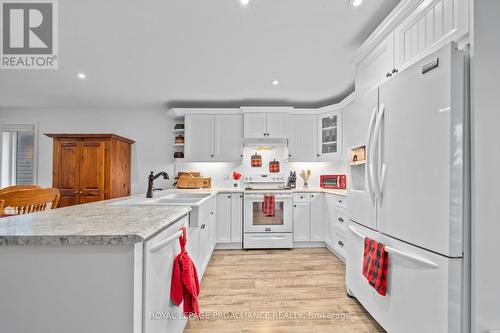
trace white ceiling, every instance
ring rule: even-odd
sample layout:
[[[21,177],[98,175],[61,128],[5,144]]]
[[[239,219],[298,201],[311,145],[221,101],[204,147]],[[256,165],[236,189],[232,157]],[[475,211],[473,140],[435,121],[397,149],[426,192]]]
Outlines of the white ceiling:
[[[138,108],[183,106],[227,106],[274,104],[302,106],[318,106],[338,101],[353,90],[354,70],[350,62],[356,50],[388,13],[395,7],[399,0],[365,0],[362,6],[355,8],[347,7],[347,0],[251,0],[250,5],[244,9],[234,0],[59,0],[59,70],[0,70],[0,107],[125,107]],[[76,72],[85,72],[89,78],[85,80],[76,79]],[[275,78],[281,82],[277,87],[270,84]]]

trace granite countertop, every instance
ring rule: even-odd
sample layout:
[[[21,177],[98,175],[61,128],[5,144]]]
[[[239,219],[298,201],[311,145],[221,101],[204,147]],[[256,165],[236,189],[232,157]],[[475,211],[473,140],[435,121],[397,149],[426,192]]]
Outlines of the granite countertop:
[[[109,205],[109,204],[126,198],[116,199],[50,210],[44,212],[3,218],[0,219],[0,245],[102,245],[111,244],[120,245],[137,243],[148,239],[191,211],[190,206],[160,205],[151,206],[125,205]],[[156,198],[174,192],[213,193],[211,194],[232,192],[243,193],[244,188],[221,188],[184,190],[174,189],[155,193]],[[312,187],[307,189],[299,188],[293,189],[292,193],[328,193],[337,195],[346,196],[348,191],[344,190],[325,189]]]
[[[333,194],[341,196],[347,196],[347,190],[335,189],[324,189],[319,187],[315,187],[303,188],[299,187],[291,190],[292,193],[326,193]],[[241,193],[245,192],[244,188],[235,188],[230,187],[226,188],[221,188],[199,189],[174,189],[174,191],[186,192],[199,193],[230,193],[234,192],[237,193]],[[169,190],[166,190],[163,192],[168,193]],[[158,195],[161,195],[161,192],[158,192]]]
[[[190,206],[112,206],[108,205],[112,200],[104,201],[56,209],[38,213],[15,216],[0,219],[0,245],[123,245],[137,243],[148,239],[191,211]]]

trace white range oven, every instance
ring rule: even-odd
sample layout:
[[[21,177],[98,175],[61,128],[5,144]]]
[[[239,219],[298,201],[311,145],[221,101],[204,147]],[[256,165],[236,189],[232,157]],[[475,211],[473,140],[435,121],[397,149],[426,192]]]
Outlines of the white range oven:
[[[293,248],[292,204],[293,198],[291,190],[284,188],[284,177],[280,175],[268,174],[257,174],[255,175],[245,175],[245,182],[246,187],[244,195],[244,233],[243,248],[248,249],[271,248]],[[273,197],[272,212],[266,211],[264,204],[266,196]]]

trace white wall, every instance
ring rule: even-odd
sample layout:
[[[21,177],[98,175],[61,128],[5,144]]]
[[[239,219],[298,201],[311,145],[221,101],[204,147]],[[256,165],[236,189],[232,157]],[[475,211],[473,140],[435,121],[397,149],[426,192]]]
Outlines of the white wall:
[[[271,150],[257,150],[251,147],[245,147],[243,153],[244,157],[241,163],[186,163],[180,164],[175,167],[175,172],[184,171],[197,171],[201,172],[203,176],[212,176],[212,187],[228,187],[232,186],[232,180],[231,175],[233,171],[237,171],[243,174],[248,173],[264,173],[268,172],[268,163],[274,159],[280,162],[280,171],[284,173],[287,178],[290,171],[297,171],[297,188],[302,187],[303,182],[299,175],[300,171],[310,169],[312,173],[309,182],[309,187],[319,187],[319,179],[321,174],[335,174],[339,173],[346,174],[346,162],[339,161],[333,162],[307,162],[302,163],[294,162],[289,163],[285,160],[288,155],[288,149],[281,147],[276,147]],[[251,167],[251,156],[256,152],[262,156],[263,163],[261,168]]]
[[[29,124],[37,124],[38,130],[38,184],[49,187],[52,183],[52,139],[47,137],[43,133],[114,133],[136,141],[132,148],[132,168],[131,173],[132,193],[141,193],[147,190],[147,177],[150,171],[166,171],[171,175],[173,171],[172,167],[173,145],[173,121],[166,116],[165,110],[155,109],[147,110],[127,109],[123,110],[89,109],[0,109],[0,127],[2,123]],[[158,180],[154,185],[166,187],[173,182]]]
[[[494,329],[500,330],[500,266],[498,260],[500,256],[500,197],[499,193],[500,183],[500,163],[498,128],[500,121],[500,105],[498,80],[500,76],[500,0],[473,0],[473,24],[471,66],[471,86],[472,138],[472,269],[472,333],[482,333]]]

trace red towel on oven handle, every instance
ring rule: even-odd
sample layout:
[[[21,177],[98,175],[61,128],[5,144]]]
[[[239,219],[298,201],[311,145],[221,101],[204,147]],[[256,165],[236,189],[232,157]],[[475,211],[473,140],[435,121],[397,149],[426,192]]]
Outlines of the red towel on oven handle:
[[[197,299],[199,294],[199,282],[196,267],[185,249],[187,239],[185,226],[181,229],[184,235],[179,238],[181,252],[175,257],[172,275],[170,296],[173,303],[178,307],[183,300],[183,312],[188,315],[192,313],[199,315],[200,311]]]
[[[385,250],[385,245],[367,237],[365,237],[364,245],[363,274],[370,284],[380,295],[385,296],[387,288],[387,278],[389,257],[387,252]]]
[[[275,215],[275,196],[273,195],[264,195],[264,197],[262,205],[262,213],[267,217],[274,217]]]

